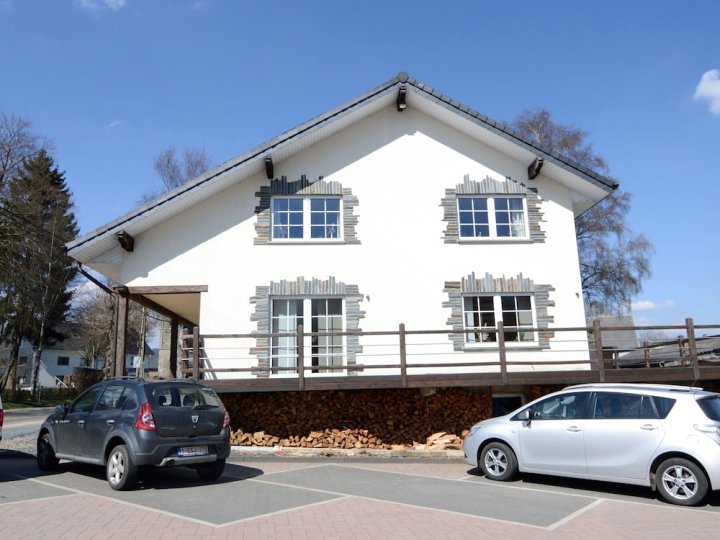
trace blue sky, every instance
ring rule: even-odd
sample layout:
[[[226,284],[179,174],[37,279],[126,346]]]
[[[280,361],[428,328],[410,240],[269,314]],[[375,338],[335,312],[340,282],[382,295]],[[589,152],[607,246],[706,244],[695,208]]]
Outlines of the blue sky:
[[[167,146],[202,146],[217,164],[358,95],[402,71],[497,120],[510,121],[524,108],[548,107],[557,121],[586,129],[595,150],[609,162],[611,174],[634,196],[630,222],[634,232],[643,233],[654,243],[653,274],[633,307],[638,324],[678,324],[691,315],[697,324],[720,323],[718,212],[720,161],[720,1],[593,1],[355,2],[304,2],[180,0],[0,0],[0,110],[29,118],[35,130],[54,141],[55,156],[73,191],[81,230],[87,232],[133,208],[143,194],[159,187],[151,159]]]

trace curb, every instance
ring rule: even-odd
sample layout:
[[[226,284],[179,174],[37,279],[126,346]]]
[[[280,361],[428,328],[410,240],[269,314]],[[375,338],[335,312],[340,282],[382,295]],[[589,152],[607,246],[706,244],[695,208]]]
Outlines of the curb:
[[[278,446],[270,447],[231,446],[231,458],[239,459],[250,458],[263,458],[268,459],[285,458],[294,459],[301,458],[320,459],[327,458],[332,459],[353,460],[370,459],[368,460],[399,459],[433,460],[448,461],[461,461],[465,458],[462,450],[419,450],[410,448],[401,450],[360,449],[316,448],[290,447],[282,447]]]

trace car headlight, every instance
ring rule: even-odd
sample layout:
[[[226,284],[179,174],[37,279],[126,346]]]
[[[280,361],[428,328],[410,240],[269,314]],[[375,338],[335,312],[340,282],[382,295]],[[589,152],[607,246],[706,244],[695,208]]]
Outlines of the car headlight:
[[[471,427],[466,437],[467,438],[473,435],[482,427],[481,424],[475,424],[475,425]]]

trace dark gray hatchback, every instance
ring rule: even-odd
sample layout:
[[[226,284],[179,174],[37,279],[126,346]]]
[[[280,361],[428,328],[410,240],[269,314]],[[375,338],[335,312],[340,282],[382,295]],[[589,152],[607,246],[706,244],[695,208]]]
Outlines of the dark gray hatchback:
[[[219,397],[213,390],[197,382],[185,380],[163,381],[145,381],[141,379],[110,379],[94,385],[79,396],[69,405],[59,405],[41,426],[37,443],[37,464],[42,471],[56,468],[60,458],[105,466],[109,485],[116,490],[130,489],[137,483],[139,467],[148,466],[164,467],[186,465],[195,468],[201,479],[215,480],[222,474],[230,449],[229,439],[230,433],[229,416]]]

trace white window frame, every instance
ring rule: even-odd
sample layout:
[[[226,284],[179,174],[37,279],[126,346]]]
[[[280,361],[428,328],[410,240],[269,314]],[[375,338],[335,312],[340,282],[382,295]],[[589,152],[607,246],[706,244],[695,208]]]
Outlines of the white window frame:
[[[302,321],[305,337],[303,347],[305,368],[313,368],[312,362],[313,354],[312,336],[307,336],[312,330],[312,300],[341,300],[341,328],[340,332],[344,333],[347,327],[345,298],[341,296],[320,296],[316,295],[308,296],[290,296],[271,296],[270,301],[270,308],[269,312],[270,322],[269,326],[271,333],[275,333],[273,322],[274,305],[275,301],[303,301],[303,314]],[[294,357],[295,365],[285,367],[279,366],[277,368],[273,367],[273,352],[275,339],[293,339],[289,338],[274,338],[270,339],[269,361],[270,376],[297,376],[294,370],[297,366],[297,352]],[[317,365],[317,374],[323,376],[344,375],[347,367],[347,347],[346,336],[342,335],[341,344],[342,349],[341,356],[342,365],[346,368],[328,371],[324,370],[322,365]],[[305,377],[316,375],[313,369],[305,369]],[[293,348],[297,351],[297,344],[296,340]],[[272,372],[277,369],[277,373]],[[293,332],[297,331],[296,327]]]
[[[488,293],[486,294],[465,294],[462,298],[462,311],[463,329],[468,330],[476,328],[467,324],[465,305],[465,298],[489,297],[493,297],[493,310],[496,326],[491,328],[497,328],[497,323],[502,320],[506,334],[508,328],[517,328],[515,327],[507,327],[503,320],[502,297],[529,297],[531,304],[532,328],[537,328],[537,316],[534,293]],[[499,339],[496,337],[495,341],[467,341],[473,335],[469,332],[464,335],[464,349],[489,348],[497,348]],[[537,330],[532,330],[532,339],[520,341],[510,340],[505,339],[505,348],[513,348],[538,347],[538,334]],[[497,332],[494,332],[495,336],[497,336]]]
[[[344,242],[343,219],[343,197],[340,195],[307,195],[303,196],[291,195],[273,195],[270,201],[270,241],[273,243],[340,243]],[[303,221],[302,225],[303,231],[301,238],[283,238],[275,237],[274,201],[279,199],[299,199],[303,201],[303,206],[302,213]],[[337,223],[338,235],[334,238],[312,238],[312,226],[311,219],[312,215],[311,206],[311,201],[320,199],[324,200],[331,199],[339,200],[338,225]]]
[[[457,196],[456,206],[458,223],[458,238],[460,242],[509,242],[526,241],[530,240],[528,214],[527,198],[523,195],[498,194],[494,195],[469,194]],[[520,236],[498,236],[497,231],[496,211],[495,204],[497,198],[520,199],[522,203],[524,235]],[[489,236],[463,236],[462,231],[460,199],[483,199],[487,200],[488,225],[489,232]]]

